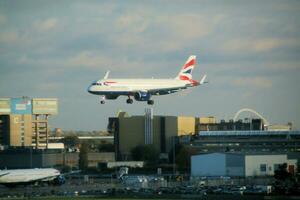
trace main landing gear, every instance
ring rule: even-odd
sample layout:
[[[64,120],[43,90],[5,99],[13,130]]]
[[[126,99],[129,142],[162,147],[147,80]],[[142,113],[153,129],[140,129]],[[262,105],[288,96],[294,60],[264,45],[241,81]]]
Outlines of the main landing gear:
[[[153,105],[154,104],[154,100],[148,100],[147,103],[149,105]]]
[[[103,96],[100,100],[101,105],[102,104],[105,104],[105,96]]]

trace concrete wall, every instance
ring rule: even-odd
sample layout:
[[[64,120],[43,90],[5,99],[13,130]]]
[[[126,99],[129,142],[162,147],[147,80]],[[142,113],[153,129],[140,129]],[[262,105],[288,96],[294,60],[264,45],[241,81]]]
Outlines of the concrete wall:
[[[245,172],[245,156],[242,154],[225,154],[226,156],[226,175],[229,176],[244,176]]]
[[[226,160],[225,154],[217,153],[214,153],[210,154],[196,155],[191,157],[191,176],[226,176]]]
[[[131,117],[125,117],[119,118],[119,149],[122,155],[129,155],[132,148],[133,148],[138,145],[143,145],[144,143],[144,117],[142,116],[133,116]]]
[[[78,167],[79,157],[79,153],[75,152],[51,151],[38,151],[33,150],[31,153],[29,149],[22,151],[18,151],[0,152],[0,169],[9,168],[9,169],[26,168],[39,168],[52,167],[60,165],[66,165],[72,167]],[[98,167],[98,163],[115,162],[115,156],[113,152],[89,152],[88,155],[88,167]]]
[[[115,154],[112,152],[91,152],[89,153],[88,154],[88,167],[95,167],[97,168],[99,163],[101,163],[114,162],[115,160]]]

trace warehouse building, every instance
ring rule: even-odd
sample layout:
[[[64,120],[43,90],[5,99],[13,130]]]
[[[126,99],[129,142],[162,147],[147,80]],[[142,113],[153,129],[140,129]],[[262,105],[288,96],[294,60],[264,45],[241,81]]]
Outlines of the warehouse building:
[[[229,153],[211,153],[209,154],[204,154],[196,155],[191,157],[191,176],[221,176],[240,177],[263,176],[273,176],[275,171],[282,164],[287,162],[287,170],[294,175],[297,171],[297,159],[289,159],[286,154],[251,154]]]
[[[0,169],[11,169],[34,168],[60,167],[67,166],[73,168],[78,168],[79,160],[79,152],[68,152],[61,149],[39,149],[23,148],[21,149],[18,148],[14,149],[8,149],[4,151],[0,151]],[[94,168],[98,168],[104,164],[115,161],[115,156],[113,152],[88,152],[87,157],[88,167]]]
[[[113,118],[109,118],[108,131],[114,134],[114,136],[116,159],[120,161],[123,160],[130,160],[131,158],[130,151],[135,147],[139,145],[153,144],[161,154],[161,158],[162,157],[167,159],[169,151],[171,150],[174,145],[175,141],[175,136],[191,135],[195,135],[195,117],[177,116],[153,116],[153,109],[145,109],[145,116],[130,116],[124,112],[120,112],[117,117]]]
[[[58,107],[57,103],[57,99],[53,98],[35,98],[31,99],[27,97],[23,97],[21,98],[0,98],[0,145],[7,147],[29,147],[33,146],[37,149],[48,148],[49,126],[48,120],[49,116],[57,114]]]

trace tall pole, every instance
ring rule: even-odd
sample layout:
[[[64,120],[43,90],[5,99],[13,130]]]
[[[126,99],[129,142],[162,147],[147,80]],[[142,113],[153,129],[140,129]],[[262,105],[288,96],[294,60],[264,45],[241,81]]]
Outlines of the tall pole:
[[[176,166],[175,161],[175,136],[172,137],[173,151],[173,175],[175,175],[175,164]]]

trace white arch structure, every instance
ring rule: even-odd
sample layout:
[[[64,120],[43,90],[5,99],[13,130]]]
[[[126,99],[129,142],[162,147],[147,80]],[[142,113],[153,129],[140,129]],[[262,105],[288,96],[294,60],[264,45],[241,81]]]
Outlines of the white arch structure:
[[[250,112],[256,115],[263,120],[264,123],[267,127],[269,124],[269,122],[260,114],[256,111],[252,109],[248,108],[242,108],[244,109],[240,109],[235,115],[233,119],[235,121],[242,112]]]

